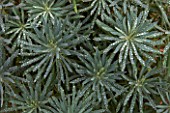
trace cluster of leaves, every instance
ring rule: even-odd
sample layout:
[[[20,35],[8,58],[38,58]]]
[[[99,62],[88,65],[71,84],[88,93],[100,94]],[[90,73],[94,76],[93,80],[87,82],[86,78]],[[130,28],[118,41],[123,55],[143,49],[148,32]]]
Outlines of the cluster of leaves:
[[[1,113],[7,112],[18,113],[156,113],[170,113],[170,91],[169,93],[170,84],[169,80],[170,76],[170,21],[170,0],[77,0],[1,0],[0,3],[0,109]]]

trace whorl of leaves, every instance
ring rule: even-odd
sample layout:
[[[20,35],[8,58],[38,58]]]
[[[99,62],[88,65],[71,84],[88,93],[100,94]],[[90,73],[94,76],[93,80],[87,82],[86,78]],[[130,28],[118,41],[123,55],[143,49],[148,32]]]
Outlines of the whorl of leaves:
[[[118,63],[117,61],[113,62],[112,60],[113,56],[109,57],[104,54],[102,55],[101,51],[100,51],[97,49],[92,55],[87,51],[83,49],[80,49],[84,52],[84,56],[79,56],[79,60],[85,64],[73,64],[76,70],[77,74],[74,78],[76,78],[70,82],[73,83],[81,83],[83,88],[82,89],[82,93],[84,93],[87,91],[91,91],[95,92],[96,96],[96,99],[100,102],[102,102],[107,108],[108,106],[108,99],[107,95],[109,95],[113,97],[110,98],[115,98],[112,95],[116,93],[120,93],[124,88],[115,81],[121,80],[120,74],[122,74],[123,73],[118,70],[117,62]]]
[[[121,111],[121,113],[125,113],[126,109],[128,108],[129,113],[134,113],[136,108],[139,108],[137,109],[140,113],[144,113],[144,109],[143,107],[148,104],[146,104],[146,100],[154,109],[156,109],[156,105],[154,101],[154,96],[159,94],[158,91],[161,87],[163,85],[161,81],[159,81],[160,79],[158,75],[158,74],[162,72],[162,70],[157,68],[156,66],[151,69],[145,66],[143,66],[140,71],[134,70],[133,68],[129,67],[128,72],[125,76],[125,74],[122,74],[122,78],[126,81],[126,84],[124,84],[126,90],[123,94],[122,97],[123,95],[122,101],[120,101],[118,106],[117,109],[117,113],[120,109],[120,105],[121,106],[123,107]],[[147,60],[146,65],[150,65],[150,64]],[[138,107],[135,106],[138,105]]]
[[[96,41],[110,41],[110,44],[105,48],[103,52],[107,53],[112,50],[112,54],[119,54],[119,63],[121,64],[122,70],[122,72],[125,68],[128,60],[133,66],[135,63],[135,59],[137,59],[141,64],[145,66],[145,62],[143,58],[144,57],[156,63],[155,59],[155,55],[158,54],[163,54],[158,50],[154,49],[155,46],[163,44],[163,40],[159,40],[159,36],[160,36],[164,33],[154,30],[152,30],[155,26],[157,22],[153,22],[153,23],[149,20],[147,19],[148,15],[148,10],[143,11],[138,14],[137,10],[132,7],[131,7],[129,11],[125,14],[125,16],[115,9],[115,18],[112,18],[106,15],[104,15],[106,23],[101,22],[103,21],[97,20],[96,22],[98,26],[108,33],[98,35],[100,36],[96,38],[93,39]],[[157,38],[157,41],[153,40]]]
[[[85,40],[86,40],[87,36],[81,36],[78,31],[81,31],[81,24],[76,24],[78,25],[72,24],[67,20],[58,20],[56,19],[53,27],[50,23],[44,23],[43,27],[39,29],[35,26],[33,26],[35,33],[36,34],[28,32],[27,35],[31,38],[32,42],[23,41],[19,42],[24,46],[22,47],[24,52],[21,52],[21,56],[27,57],[28,59],[24,62],[22,63],[21,67],[31,66],[26,70],[35,72],[38,71],[38,73],[36,76],[35,81],[41,77],[46,78],[51,73],[58,78],[58,84],[60,87],[61,82],[66,83],[67,83],[68,86],[68,72],[72,72],[71,62],[75,61],[71,57],[76,55],[78,56],[80,55],[75,48],[79,44]],[[71,27],[74,26],[74,28]]]
[[[50,98],[53,92],[49,89],[53,88],[49,86],[52,81],[52,76],[49,77],[47,81],[40,80],[36,82],[34,82],[34,81],[30,74],[27,73],[26,75],[27,77],[27,81],[26,83],[18,82],[18,81],[16,82],[17,86],[16,92],[14,92],[15,94],[8,93],[8,95],[10,95],[11,99],[10,97],[9,103],[10,103],[15,106],[7,108],[1,111],[2,112],[11,112],[13,111],[25,113],[51,113],[51,108],[47,105],[48,103],[48,98]]]
[[[76,88],[77,87],[73,86],[72,93],[71,95],[67,95],[65,94],[63,89],[61,89],[61,96],[60,98],[56,98],[54,95],[49,101],[49,102],[53,108],[51,109],[53,112],[54,113],[103,113],[105,110],[104,109],[94,110],[93,106],[96,106],[92,104],[96,103],[95,102],[95,99],[93,97],[95,96],[94,93],[88,94],[87,92],[84,97],[81,93],[81,91],[76,92]]]
[[[170,33],[170,0],[0,0],[0,113],[10,113],[157,113],[166,113],[170,112],[170,91],[169,93],[170,86],[169,82],[170,72],[170,43],[169,39]]]
[[[10,86],[15,83],[15,79],[16,79],[20,78],[13,73],[17,71],[17,66],[14,66],[12,65],[13,61],[17,56],[18,52],[13,53],[11,56],[6,59],[4,53],[5,55],[5,51],[1,40],[0,39],[0,44],[1,44],[0,48],[0,52],[3,52],[1,53],[0,54],[0,100],[1,100],[0,104],[2,108],[3,104],[4,98],[3,98],[6,93],[6,92],[10,91],[13,95],[13,88]]]
[[[71,6],[70,5],[66,6],[66,4],[69,2],[66,0],[40,0],[42,1],[36,0],[26,0],[26,5],[24,9],[28,10],[29,15],[29,17],[30,15],[29,20],[33,20],[36,24],[36,22],[40,23],[44,20],[45,22],[50,21],[54,23],[55,19],[55,17],[58,17],[59,18],[67,15],[70,10],[72,10]]]

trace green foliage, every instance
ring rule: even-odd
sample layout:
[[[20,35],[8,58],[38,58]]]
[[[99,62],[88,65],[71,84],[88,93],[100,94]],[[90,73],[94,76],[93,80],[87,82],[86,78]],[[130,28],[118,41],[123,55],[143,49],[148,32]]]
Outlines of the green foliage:
[[[68,86],[68,71],[72,73],[72,69],[70,65],[73,60],[70,56],[79,55],[77,56],[81,55],[74,49],[79,43],[86,39],[85,36],[80,37],[78,33],[80,33],[77,31],[81,30],[81,25],[78,23],[76,27],[75,24],[71,24],[68,20],[63,21],[59,20],[56,19],[56,20],[53,27],[50,23],[44,23],[43,27],[39,29],[35,26],[33,26],[35,33],[28,33],[29,37],[35,42],[31,43],[23,40],[21,43],[23,46],[23,51],[25,51],[21,53],[22,56],[29,57],[26,61],[22,63],[21,67],[29,66],[32,65],[27,70],[35,72],[36,71],[38,71],[38,74],[36,76],[35,81],[41,77],[45,78],[51,73],[55,76],[57,76],[58,82],[59,87],[61,83],[61,81],[66,84],[66,81]],[[71,26],[75,27],[73,30]]]
[[[90,11],[90,15],[94,15],[95,19],[96,17],[96,16],[100,15],[100,16],[103,20],[103,16],[105,13],[110,14],[111,14],[111,13],[109,6],[110,2],[111,4],[111,0],[92,0],[94,1],[89,1],[90,3],[89,2],[90,5],[83,10],[85,10],[89,9]]]
[[[159,92],[161,97],[162,101],[160,101],[159,105],[155,106],[157,107],[157,113],[166,113],[170,112],[170,107],[169,109],[170,103],[170,97],[169,92],[165,92],[164,94],[161,92]]]
[[[10,58],[9,56],[8,59],[5,59],[4,53],[0,55],[0,98],[1,102],[0,104],[2,108],[3,104],[3,99],[4,101],[3,97],[6,92],[4,91],[7,91],[12,90],[9,92],[13,93],[13,89],[12,89],[11,84],[12,82],[14,85],[15,81],[13,80],[18,78],[18,77],[12,74],[17,70],[17,66],[12,66],[12,61],[13,63],[14,58],[16,58],[17,54],[17,52],[13,53]],[[3,48],[1,46],[0,51],[3,52],[4,52]]]
[[[51,105],[54,108],[50,110],[54,111],[52,112],[55,113],[102,113],[106,110],[99,109],[101,110],[93,110],[93,106],[96,106],[92,104],[95,102],[95,101],[93,97],[94,97],[94,93],[88,94],[87,93],[84,97],[81,93],[81,91],[76,92],[76,89],[74,85],[72,91],[73,91],[71,95],[65,95],[64,91],[65,90],[61,89],[61,96],[60,98],[52,97],[49,101]]]
[[[126,81],[125,83],[125,87],[127,91],[126,94],[122,95],[124,96],[123,101],[120,101],[120,103],[123,107],[121,113],[125,112],[126,107],[128,106],[129,108],[129,113],[133,113],[135,108],[136,104],[140,106],[137,107],[140,112],[140,113],[144,113],[143,108],[143,107],[145,103],[144,101],[148,101],[154,109],[155,107],[155,105],[153,97],[154,95],[158,95],[158,90],[162,84],[162,82],[159,82],[159,78],[157,75],[163,70],[161,70],[156,67],[154,67],[151,69],[148,68],[143,66],[139,72],[134,70],[133,69],[129,67],[127,75],[122,74],[122,78]],[[146,62],[147,65],[150,65],[148,64],[150,63]],[[117,108],[118,111],[121,108]],[[121,103],[122,102],[124,103]]]
[[[115,98],[112,96],[114,92],[115,93],[119,93],[122,92],[119,90],[123,90],[123,87],[117,83],[115,82],[121,79],[120,75],[121,73],[120,71],[116,71],[118,70],[117,61],[113,62],[112,61],[112,56],[110,57],[106,56],[105,54],[101,55],[102,53],[99,51],[97,49],[93,56],[87,51],[83,49],[81,50],[84,52],[84,56],[80,56],[79,59],[82,62],[84,62],[84,64],[73,64],[76,69],[77,74],[75,79],[70,82],[73,83],[79,83],[81,82],[83,89],[82,87],[82,91],[83,95],[86,91],[92,90],[96,94],[96,98],[99,102],[103,101],[102,102],[107,108],[108,106],[108,99],[106,95],[108,95],[108,94],[113,97],[110,97],[111,98]]]
[[[67,2],[67,0],[43,0],[39,1],[31,0],[26,0],[26,4],[25,9],[28,10],[29,16],[30,14],[29,20],[33,20],[36,24],[37,21],[39,23],[43,21],[44,19],[46,23],[48,21],[54,22],[55,21],[55,17],[61,17],[66,16],[67,13],[71,10],[72,10],[70,6],[66,6]]]
[[[3,113],[92,113],[168,113],[170,112],[169,106],[170,70],[170,5],[170,0],[0,0],[0,112]]]
[[[99,16],[103,21],[104,17],[104,14],[112,15],[111,14],[110,6],[109,5],[111,4],[112,0],[83,0],[81,1],[86,2],[89,4],[85,5],[85,7],[78,9],[78,12],[88,12],[86,19],[87,18],[92,17],[92,18],[90,21],[92,22],[90,23],[92,27],[94,26],[95,22],[95,21]]]
[[[20,7],[23,5],[22,3],[17,5],[15,5],[13,0],[1,0],[0,3],[0,29],[1,27],[0,31],[1,29],[4,33],[6,28],[5,22],[6,20],[11,19],[18,19],[18,17],[16,16],[11,15],[11,11],[12,13],[11,9],[13,8]]]
[[[0,26],[2,31],[4,32],[5,30],[4,20],[6,12],[5,11],[6,8],[14,5],[13,4],[13,3],[7,1],[9,0],[3,0],[1,1],[0,2]]]
[[[93,39],[96,41],[109,41],[111,42],[108,47],[104,49],[104,53],[108,53],[111,49],[113,51],[112,54],[119,54],[119,63],[121,64],[122,70],[124,70],[126,66],[126,61],[130,61],[133,66],[135,63],[134,59],[137,59],[141,64],[145,66],[145,63],[143,57],[152,61],[155,62],[155,54],[160,54],[162,53],[158,50],[154,49],[154,47],[163,43],[163,42],[157,38],[163,34],[163,33],[153,30],[152,30],[156,24],[156,22],[152,23],[151,20],[147,20],[148,10],[142,11],[138,16],[137,14],[137,10],[132,7],[131,7],[129,11],[123,17],[123,14],[115,9],[115,19],[113,19],[106,15],[104,17],[107,24],[104,23],[99,20],[96,21],[97,25],[104,30],[108,32],[108,34],[100,34],[99,37]],[[156,41],[152,39],[156,39],[156,38],[159,40]],[[112,27],[108,26],[111,25]]]
[[[8,28],[6,31],[6,35],[9,35],[10,39],[9,40],[13,42],[13,46],[17,46],[22,48],[22,47],[24,45],[20,44],[21,40],[26,40],[30,41],[30,39],[28,35],[27,36],[27,32],[31,32],[29,31],[31,28],[31,23],[27,20],[27,16],[26,18],[24,12],[23,8],[13,8],[12,10],[14,14],[14,15],[18,17],[18,19],[8,19],[6,23],[6,27]]]
[[[13,106],[3,110],[0,112],[7,112],[16,111],[24,113],[51,113],[50,109],[52,109],[47,105],[48,103],[48,97],[49,99],[52,94],[52,91],[50,89],[53,87],[50,87],[50,84],[52,80],[52,76],[49,77],[48,80],[40,80],[36,82],[33,81],[33,79],[30,74],[26,74],[27,78],[27,83],[17,82],[16,81],[17,86],[18,92],[14,94],[9,93],[10,97],[11,97],[9,101]]]
[[[115,0],[115,1],[112,1],[112,3],[110,4],[110,6],[113,6],[118,8],[120,8],[120,6],[123,6],[123,11],[126,12],[127,9],[127,6],[129,6],[129,5],[135,5],[138,6],[138,5],[141,6],[142,8],[147,8],[147,5],[146,4],[149,4],[151,1],[150,0]],[[145,4],[145,3],[147,3]]]

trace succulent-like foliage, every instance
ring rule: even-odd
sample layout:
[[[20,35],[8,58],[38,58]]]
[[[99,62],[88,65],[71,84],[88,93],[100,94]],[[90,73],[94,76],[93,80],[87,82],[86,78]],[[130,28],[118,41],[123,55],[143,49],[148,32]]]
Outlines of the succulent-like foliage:
[[[40,80],[35,83],[33,79],[30,74],[27,73],[26,75],[27,77],[27,83],[17,82],[16,81],[17,86],[18,92],[15,92],[15,94],[11,94],[9,91],[10,98],[11,97],[9,101],[12,105],[12,107],[8,107],[8,108],[2,110],[1,112],[14,112],[14,111],[22,113],[51,113],[50,109],[52,109],[46,104],[48,104],[48,100],[52,94],[52,93],[51,89],[50,84],[52,81],[52,76],[49,77],[48,80]]]
[[[104,109],[94,110],[93,106],[94,106],[95,103],[96,105],[95,99],[92,98],[95,96],[94,93],[90,94],[86,94],[86,96],[83,96],[81,93],[81,91],[76,92],[76,90],[75,86],[73,86],[72,93],[71,95],[67,95],[65,94],[63,88],[61,91],[61,96],[60,98],[52,97],[49,102],[50,102],[50,105],[54,108],[50,110],[54,111],[52,112],[55,113],[103,113],[105,110]]]
[[[169,93],[170,83],[169,85],[170,69],[170,42],[169,38],[170,34],[170,0],[0,0],[0,113],[91,113],[166,113],[170,112]]]
[[[54,76],[57,76],[60,84],[61,80],[64,84],[67,80],[68,72],[72,72],[71,66],[70,65],[73,60],[71,57],[73,55],[81,55],[74,48],[80,43],[87,38],[83,37],[85,36],[80,37],[80,34],[78,34],[81,29],[81,28],[80,24],[77,24],[75,28],[72,29],[71,25],[75,26],[74,25],[67,21],[62,22],[62,21],[56,19],[54,26],[53,26],[49,23],[44,23],[44,25],[42,29],[41,30],[35,27],[36,26],[33,27],[36,33],[37,34],[29,33],[28,34],[34,43],[33,44],[29,42],[24,41],[20,42],[23,44],[23,50],[27,52],[22,52],[21,55],[26,57],[29,59],[21,65],[23,67],[31,65],[32,66],[27,69],[34,72],[38,70],[38,73],[35,79],[35,81],[39,78],[43,76],[45,79],[52,71]]]
[[[29,20],[33,20],[35,22],[41,23],[44,19],[46,22],[49,21],[53,22],[55,21],[55,17],[61,17],[66,16],[66,13],[70,11],[71,10],[72,10],[70,6],[66,6],[66,5],[68,1],[66,0],[35,0],[37,1],[33,0],[26,0],[26,4],[25,9],[28,10],[29,16],[30,14]]]
[[[3,38],[1,38],[0,41],[0,64],[2,67],[4,60],[5,62],[6,56],[4,45],[3,42],[4,44]]]
[[[110,0],[92,0],[94,1],[89,1],[90,3],[89,4],[91,5],[85,8],[87,10],[88,9],[89,10],[90,8],[90,15],[94,15],[95,18],[100,15],[100,16],[103,20],[103,15],[107,13],[107,14],[111,14],[111,12],[109,6],[112,1]]]
[[[91,23],[90,23],[92,28],[93,28],[95,24],[95,20],[98,18],[101,18],[103,21],[104,17],[104,13],[105,14],[111,15],[110,5],[112,1],[110,0],[83,0],[81,1],[89,3],[86,5],[82,5],[82,6],[79,10],[78,8],[78,12],[88,12],[88,15],[85,17],[88,18],[90,17],[90,19],[89,19]]]
[[[22,49],[22,45],[20,45],[20,41],[22,40],[26,40],[30,41],[30,39],[28,35],[27,36],[27,32],[31,32],[29,31],[32,27],[31,26],[31,22],[29,22],[27,21],[27,17],[25,17],[25,14],[23,8],[13,8],[13,11],[14,15],[18,17],[18,19],[8,19],[6,22],[6,26],[8,29],[6,31],[6,35],[9,35],[11,41],[13,42],[13,46],[17,46],[16,45]]]
[[[150,103],[150,104],[155,110],[155,105],[153,97],[154,95],[158,95],[158,89],[160,88],[161,84],[161,82],[159,82],[159,78],[157,75],[163,70],[156,68],[158,67],[153,67],[152,69],[148,69],[148,67],[145,67],[143,66],[140,71],[136,71],[129,67],[129,69],[127,75],[122,74],[122,76],[126,82],[124,84],[127,91],[123,96],[124,96],[122,100],[124,101],[120,101],[118,106],[117,111],[121,110],[120,109],[120,106],[124,107],[123,108],[121,112],[121,113],[125,112],[125,111],[128,106],[129,110],[128,108],[129,113],[134,113],[135,108],[139,108],[137,110],[137,112],[144,113],[143,108],[145,104],[146,107],[146,101]],[[148,61],[146,64],[149,65]],[[138,107],[135,106],[139,105],[138,106]]]
[[[167,54],[170,49],[170,41],[165,47],[163,52],[165,53],[163,54]],[[169,38],[169,37],[168,36],[168,38]]]
[[[161,95],[161,100],[159,104],[159,105],[156,106],[157,110],[156,109],[157,113],[169,113],[170,111],[170,106],[169,108],[170,104],[170,96],[169,92],[162,93],[164,92],[159,91],[160,97]]]
[[[7,1],[7,0],[4,0],[0,1],[0,26],[2,31],[4,32],[5,30],[4,20],[3,22],[5,15],[4,16],[5,8],[9,6],[13,6],[13,3]]]
[[[16,5],[13,3],[16,1],[10,0],[1,0],[0,3],[0,32],[2,30],[4,32],[6,28],[5,24],[5,20],[8,20],[9,18],[11,19],[15,19],[18,17],[16,16],[12,16],[11,13],[12,12],[11,9],[15,7],[19,7],[23,5],[22,4]]]
[[[13,90],[11,86],[11,83],[15,83],[15,79],[16,79],[19,77],[12,75],[16,70],[17,72],[17,66],[13,66],[12,63],[15,58],[16,58],[17,54],[17,52],[13,53],[10,58],[9,56],[8,59],[5,59],[5,55],[3,54],[5,54],[4,51],[5,52],[3,47],[0,47],[0,52],[3,52],[3,53],[0,53],[0,98],[1,102],[0,104],[2,108],[3,104],[3,96],[6,92],[5,91]],[[1,40],[0,43],[1,44],[2,44]]]
[[[78,73],[75,77],[75,79],[70,82],[73,83],[81,83],[83,86],[82,93],[86,93],[84,92],[89,91],[95,92],[97,100],[100,102],[102,101],[106,108],[108,105],[108,99],[107,94],[112,95],[115,93],[120,93],[120,90],[123,90],[123,87],[117,83],[118,82],[116,81],[121,79],[120,75],[122,73],[116,69],[118,68],[117,61],[113,62],[112,61],[112,57],[113,56],[109,57],[104,54],[102,56],[102,53],[98,50],[92,55],[85,50],[83,49],[81,50],[84,52],[84,56],[82,58],[80,55],[79,59],[83,64],[73,64],[75,68],[77,73]]]
[[[107,24],[104,23],[99,20],[96,21],[97,25],[105,31],[109,33],[105,34],[99,34],[101,35],[93,40],[97,41],[109,41],[111,42],[109,46],[108,47],[104,49],[104,53],[108,53],[111,49],[112,50],[112,54],[119,54],[119,63],[121,64],[122,70],[124,70],[126,66],[127,61],[130,61],[131,64],[135,64],[134,61],[136,59],[143,65],[145,66],[145,62],[143,58],[148,59],[154,62],[156,62],[155,60],[155,56],[153,55],[160,54],[162,53],[158,50],[154,49],[154,46],[159,45],[163,43],[159,38],[163,33],[153,30],[152,30],[156,24],[156,22],[150,22],[152,21],[147,19],[148,14],[148,10],[143,11],[138,14],[137,10],[132,7],[131,7],[129,12],[126,13],[125,16],[115,9],[115,19],[112,19],[112,18],[105,15],[105,20]],[[157,41],[154,40],[156,39]]]
[[[148,3],[152,1],[147,0],[149,1],[145,0],[147,1],[143,0],[116,0],[112,1],[113,2],[109,5],[112,7],[122,8],[123,6],[123,11],[126,12],[127,10],[127,6],[134,5],[138,5],[142,7],[143,8],[147,8]]]

